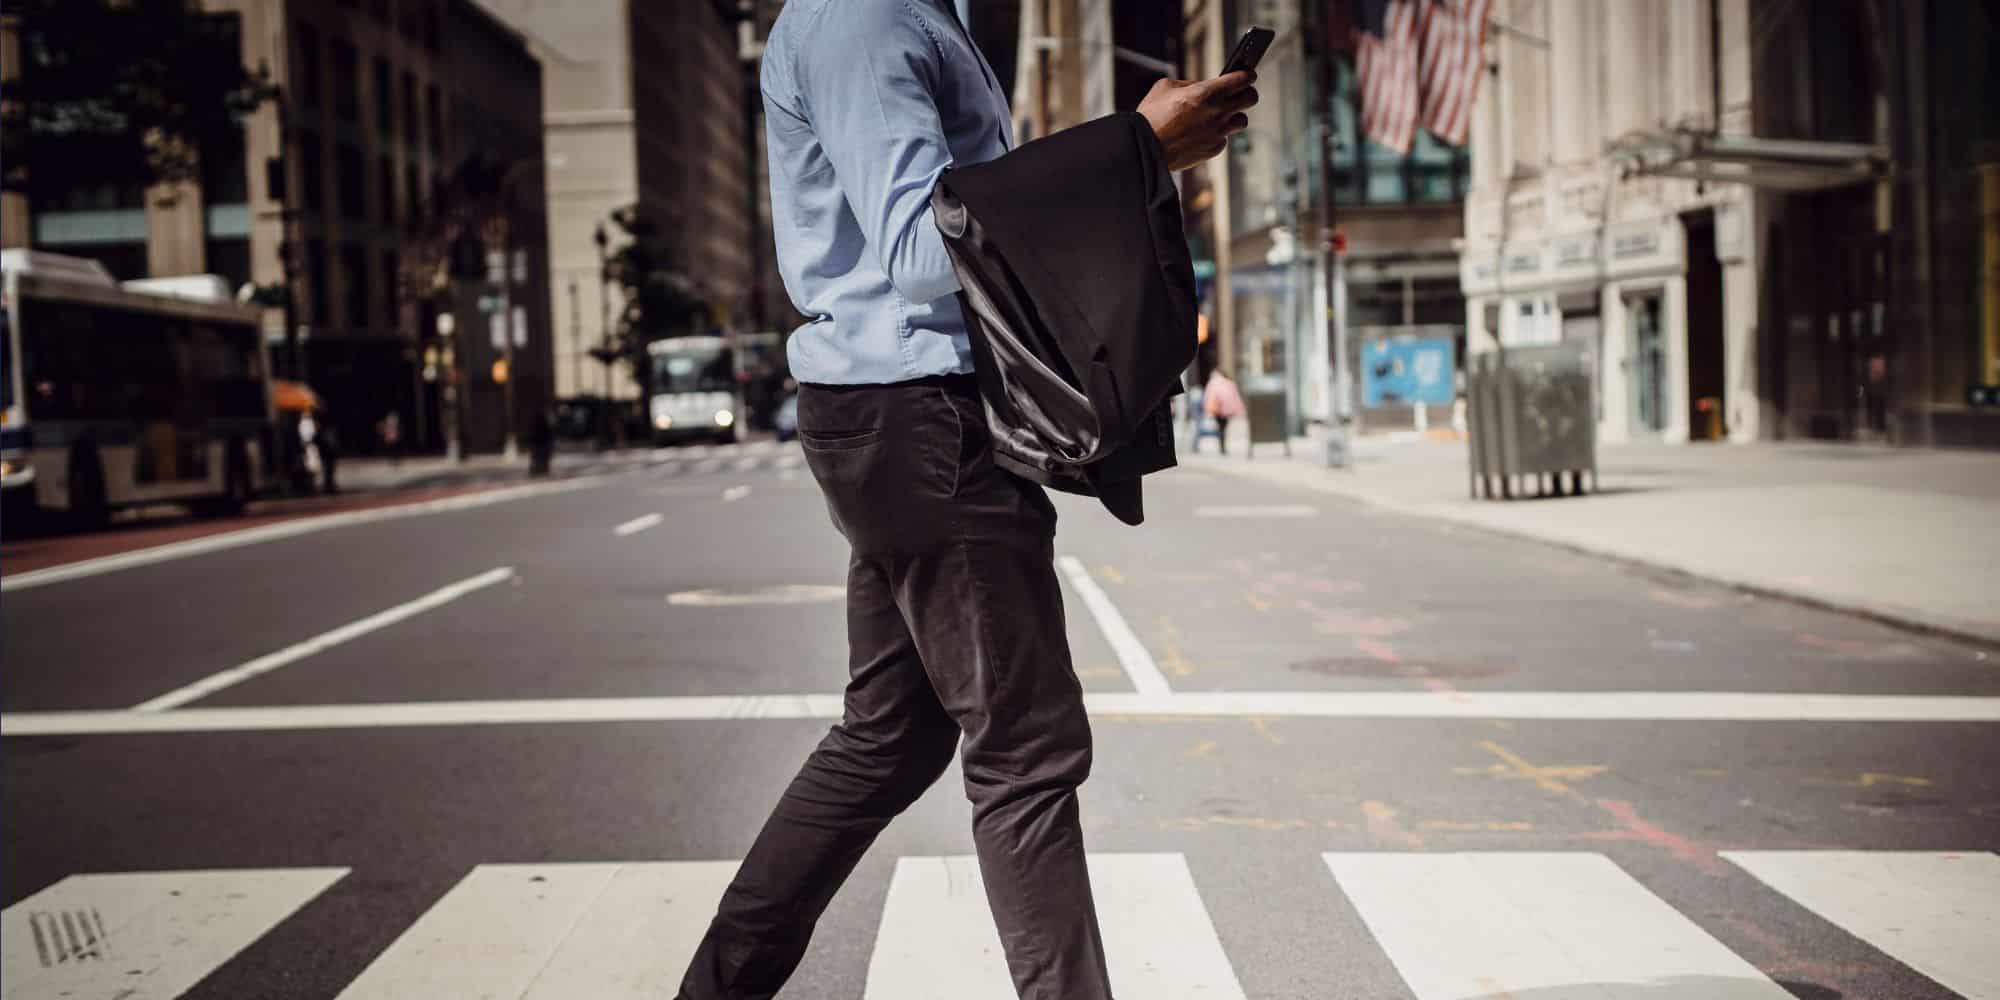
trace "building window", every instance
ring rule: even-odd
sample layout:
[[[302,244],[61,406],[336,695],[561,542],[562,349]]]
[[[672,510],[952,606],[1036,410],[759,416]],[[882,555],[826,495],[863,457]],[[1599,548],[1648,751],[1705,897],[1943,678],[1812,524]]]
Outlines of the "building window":
[[[343,219],[362,220],[366,218],[365,186],[366,182],[363,156],[358,146],[343,141],[339,146],[336,166],[339,195],[339,210]]]
[[[358,244],[343,245],[341,266],[346,306],[345,322],[350,330],[357,330],[365,327],[370,316],[366,269],[366,249]]]
[[[380,199],[380,221],[386,225],[393,225],[397,220],[394,164],[390,157],[383,155],[379,160],[379,178],[378,195]]]
[[[232,292],[250,281],[250,244],[246,237],[210,238],[205,244],[206,272],[223,277]]]
[[[325,328],[330,322],[331,289],[328,280],[328,269],[325,250],[321,241],[315,240],[307,243],[305,252],[306,262],[307,298],[311,308],[311,321],[315,326]]]
[[[301,181],[303,189],[302,204],[307,213],[316,215],[324,211],[324,168],[320,138],[315,132],[301,131],[298,143],[301,168]]]
[[[336,116],[341,122],[356,122],[359,118],[359,97],[358,92],[359,58],[355,46],[344,40],[336,40],[333,44],[333,99]]]
[[[204,201],[209,205],[228,204],[244,204],[249,201],[244,130],[239,124],[227,130],[219,140],[208,145],[202,150],[200,163],[201,183]]]
[[[401,281],[400,270],[400,256],[395,250],[384,251],[382,258],[383,293],[385,328],[396,331],[400,326],[399,306]]]
[[[427,89],[427,117],[428,139],[433,165],[443,162],[443,120],[442,98],[438,87],[433,83]]]
[[[386,59],[378,57],[374,61],[374,83],[376,111],[375,131],[386,141],[395,134],[394,123],[394,103],[393,78],[390,66]]]
[[[318,31],[308,23],[297,20],[294,30],[298,49],[298,70],[291,82],[295,94],[301,107],[314,110],[319,106],[321,89],[320,42]]]
[[[414,75],[406,71],[402,76],[403,129],[406,148],[413,157],[418,148],[418,115],[416,83]]]
[[[421,213],[426,210],[427,195],[422,189],[419,170],[416,164],[416,159],[413,154],[406,162],[405,173],[405,194],[406,216],[413,229]]]

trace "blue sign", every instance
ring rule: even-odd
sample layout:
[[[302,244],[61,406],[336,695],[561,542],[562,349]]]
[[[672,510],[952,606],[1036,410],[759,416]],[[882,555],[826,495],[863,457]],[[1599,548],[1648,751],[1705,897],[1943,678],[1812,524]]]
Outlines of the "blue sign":
[[[1454,400],[1454,344],[1450,338],[1405,338],[1371,340],[1362,349],[1363,405],[1367,407],[1422,404],[1447,405]]]

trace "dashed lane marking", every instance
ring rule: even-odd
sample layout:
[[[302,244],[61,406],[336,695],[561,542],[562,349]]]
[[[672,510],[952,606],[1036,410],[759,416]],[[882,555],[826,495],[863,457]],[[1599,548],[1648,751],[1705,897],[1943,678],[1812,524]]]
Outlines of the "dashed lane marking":
[[[614,529],[614,534],[620,537],[626,537],[657,526],[663,523],[665,517],[661,514],[657,512],[641,516],[617,525]]]
[[[1171,693],[1171,687],[1150,654],[1109,598],[1091,576],[1086,566],[1075,556],[1064,555],[1058,558],[1058,565],[1077,591],[1125,670],[1137,692],[1146,695],[1165,695]]]
[[[591,477],[485,491],[431,501],[306,518],[163,545],[1,577],[0,592],[9,592],[162,562],[354,525],[431,514],[466,510],[504,502],[596,487],[607,481],[606,477]]]
[[[1194,515],[1201,518],[1234,519],[1289,518],[1310,518],[1317,515],[1317,509],[1307,505],[1205,505],[1194,508]]]
[[[439,589],[431,593],[218,673],[135,706],[134,713],[159,713],[174,709],[229,687],[412,617],[513,577],[513,567],[500,567]]]

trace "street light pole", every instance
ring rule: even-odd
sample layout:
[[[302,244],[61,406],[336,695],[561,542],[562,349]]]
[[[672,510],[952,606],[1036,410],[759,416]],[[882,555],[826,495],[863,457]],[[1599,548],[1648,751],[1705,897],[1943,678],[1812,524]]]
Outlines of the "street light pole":
[[[611,348],[612,341],[610,320],[608,235],[601,220],[595,226],[594,241],[598,251],[600,264],[600,326],[602,362],[604,366],[604,395],[601,408],[600,444],[608,445],[611,438],[611,422],[614,418],[613,398],[614,390],[612,373],[614,364]]]

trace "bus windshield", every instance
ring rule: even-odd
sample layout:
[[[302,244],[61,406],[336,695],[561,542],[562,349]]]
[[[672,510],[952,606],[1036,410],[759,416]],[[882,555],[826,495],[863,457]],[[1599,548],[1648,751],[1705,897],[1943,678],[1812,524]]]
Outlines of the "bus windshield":
[[[653,345],[653,373],[654,391],[658,393],[674,393],[730,391],[735,388],[732,353],[721,338],[707,337],[689,337],[657,342]]]

